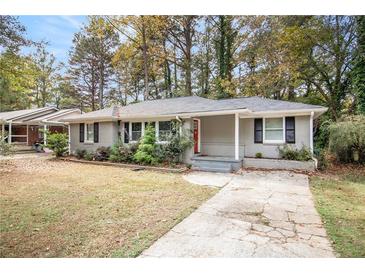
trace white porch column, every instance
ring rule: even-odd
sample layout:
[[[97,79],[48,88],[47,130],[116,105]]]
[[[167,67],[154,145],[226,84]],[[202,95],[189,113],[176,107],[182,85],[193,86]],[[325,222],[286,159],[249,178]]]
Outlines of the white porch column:
[[[9,122],[9,126],[8,139],[8,143],[11,144],[12,142],[12,122]]]
[[[239,114],[237,113],[235,113],[235,160],[239,160]]]
[[[47,132],[46,134],[47,129],[47,125],[45,123],[44,128],[44,145],[47,145]]]
[[[311,112],[310,117],[310,137],[309,135],[310,139],[310,150],[313,155],[313,120],[314,112]]]
[[[145,133],[145,123],[143,120],[141,123],[141,137],[143,137]]]

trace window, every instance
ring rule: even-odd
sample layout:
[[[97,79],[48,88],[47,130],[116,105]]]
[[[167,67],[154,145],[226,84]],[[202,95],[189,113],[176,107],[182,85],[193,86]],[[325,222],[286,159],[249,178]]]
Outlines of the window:
[[[286,117],[285,120],[285,139],[287,143],[295,143],[295,117]]]
[[[168,136],[171,134],[171,121],[160,121],[159,124],[159,131],[158,135],[159,137],[159,141],[166,141]]]
[[[264,121],[264,129],[265,127],[264,136],[264,141],[267,143],[276,143],[280,142],[280,143],[284,142],[283,122],[283,118],[265,118]]]
[[[131,141],[137,141],[141,138],[142,134],[142,123],[140,122],[135,122],[137,123],[132,123],[132,130],[131,137]]]
[[[84,125],[86,125],[85,137],[85,141],[88,142],[94,142],[94,124],[92,123],[88,123]]]
[[[263,119],[262,119],[259,118],[254,120],[254,143],[262,143],[263,141]]]

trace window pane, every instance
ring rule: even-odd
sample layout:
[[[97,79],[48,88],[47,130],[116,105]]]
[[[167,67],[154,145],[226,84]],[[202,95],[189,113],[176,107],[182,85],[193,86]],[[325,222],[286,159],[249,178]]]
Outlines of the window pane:
[[[283,119],[281,118],[269,118],[265,119],[265,129],[270,129],[270,128],[274,129],[278,129],[283,128]]]
[[[287,130],[286,133],[286,142],[290,143],[294,143],[295,141],[295,137],[294,130]]]
[[[283,140],[283,131],[281,130],[266,130],[265,133],[265,139],[268,140]]]
[[[259,130],[255,131],[255,142],[258,143],[262,143],[262,131],[257,131]]]
[[[139,140],[141,137],[141,132],[139,131],[132,131],[132,140],[135,141]]]
[[[295,118],[293,117],[286,117],[286,129],[293,129],[291,130],[295,129]]]
[[[257,130],[261,130],[263,129],[262,126],[262,118],[258,118],[254,120],[255,125],[255,129]]]
[[[132,123],[132,131],[141,131],[142,129],[142,125],[139,121],[139,123]]]
[[[159,130],[171,130],[171,122],[169,121],[160,121],[159,124]]]
[[[93,141],[94,137],[93,134],[94,136],[93,132],[94,126],[93,124],[89,124],[85,125],[87,126],[87,135],[86,137],[88,141]]]

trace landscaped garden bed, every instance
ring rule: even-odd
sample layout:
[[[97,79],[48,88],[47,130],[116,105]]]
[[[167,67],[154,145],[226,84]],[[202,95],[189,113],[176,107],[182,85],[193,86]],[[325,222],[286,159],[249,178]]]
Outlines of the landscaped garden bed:
[[[113,166],[118,167],[131,168],[135,170],[152,170],[157,171],[168,172],[181,173],[186,171],[189,169],[184,165],[175,165],[174,167],[168,166],[159,166],[143,165],[133,164],[123,163],[119,163],[108,161],[97,161],[78,159],[75,157],[62,157],[58,159],[60,159],[66,161],[81,163],[105,166]]]

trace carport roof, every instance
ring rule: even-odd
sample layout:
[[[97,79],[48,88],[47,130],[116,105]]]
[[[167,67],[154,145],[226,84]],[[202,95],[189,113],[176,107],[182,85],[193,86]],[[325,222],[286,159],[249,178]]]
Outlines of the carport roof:
[[[4,112],[0,112],[0,122],[6,122],[16,120],[20,120],[28,118],[26,117],[31,117],[35,115],[42,115],[43,112],[46,112],[45,115],[49,113],[51,111],[57,111],[57,108],[51,107],[41,107],[43,108],[39,108],[20,110]]]

